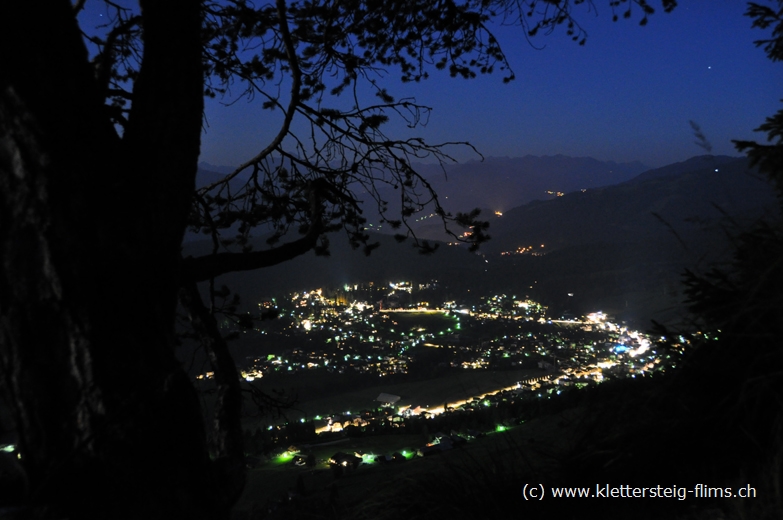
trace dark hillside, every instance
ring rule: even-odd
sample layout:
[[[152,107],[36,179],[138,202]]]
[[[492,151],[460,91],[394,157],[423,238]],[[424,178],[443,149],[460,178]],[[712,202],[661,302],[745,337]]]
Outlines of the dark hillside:
[[[646,174],[620,185],[569,194],[552,201],[536,202],[508,211],[491,228],[492,241],[484,248],[490,253],[512,252],[521,247],[533,246],[533,251],[545,256],[513,255],[501,256],[492,277],[520,290],[533,286],[534,294],[558,310],[580,313],[599,308],[644,325],[652,318],[672,323],[684,313],[679,288],[683,271],[687,268],[699,270],[712,262],[725,260],[732,247],[730,236],[765,214],[774,214],[775,196],[768,183],[757,174],[748,170],[746,161],[720,159],[705,166],[702,157],[669,168],[668,175]],[[686,163],[700,167],[691,170]]]

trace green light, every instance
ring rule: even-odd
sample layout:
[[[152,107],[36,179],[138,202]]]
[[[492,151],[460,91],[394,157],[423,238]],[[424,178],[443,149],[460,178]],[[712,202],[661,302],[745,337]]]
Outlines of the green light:
[[[294,454],[288,451],[284,451],[278,458],[279,460],[284,462],[293,459],[294,455]]]
[[[497,425],[496,428],[496,432],[502,432],[507,430],[507,428],[505,426],[501,425]]]

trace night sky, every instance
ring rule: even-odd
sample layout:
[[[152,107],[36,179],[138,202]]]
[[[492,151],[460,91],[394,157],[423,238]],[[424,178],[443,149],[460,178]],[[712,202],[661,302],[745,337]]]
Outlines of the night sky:
[[[706,152],[695,144],[688,120],[698,122],[716,154],[738,155],[730,139],[764,138],[752,130],[780,108],[783,65],[771,63],[753,41],[767,36],[767,32],[751,28],[751,20],[743,15],[747,3],[740,0],[683,0],[671,14],[664,13],[657,1],[651,4],[657,8],[646,27],[638,26],[638,12],[629,20],[612,21],[608,1],[595,0],[598,16],[583,5],[576,18],[588,32],[587,45],[580,47],[559,30],[550,36],[537,35],[531,42],[542,49],[536,50],[527,42],[519,27],[493,27],[518,79],[504,85],[500,73],[469,80],[448,77],[448,73],[432,70],[430,78],[422,83],[403,85],[396,70],[390,69],[383,83],[396,98],[410,96],[434,109],[426,128],[411,130],[400,124],[386,127],[394,137],[422,136],[432,142],[469,140],[486,156],[554,155],[589,156],[603,160],[628,161],[639,160],[653,168]],[[210,99],[200,160],[217,165],[237,165],[259,151],[276,131],[277,118],[260,108],[260,102],[250,103],[242,100],[228,108]],[[453,155],[461,160],[477,157],[463,149],[453,149]]]

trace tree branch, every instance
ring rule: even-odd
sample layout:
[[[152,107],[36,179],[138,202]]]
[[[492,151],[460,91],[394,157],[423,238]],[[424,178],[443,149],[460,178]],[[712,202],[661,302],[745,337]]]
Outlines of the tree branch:
[[[296,113],[300,98],[301,81],[302,77],[295,46],[290,33],[286,16],[285,0],[277,0],[276,4],[282,38],[291,70],[292,79],[291,96],[283,123],[278,133],[268,146],[255,156],[239,166],[230,174],[223,179],[199,190],[200,192],[205,193],[220,185],[228,182],[245,169],[263,160],[280,145],[289,131],[291,122]]]
[[[316,246],[320,232],[314,227],[305,236],[297,240],[269,250],[257,251],[242,253],[221,253],[197,257],[189,257],[182,260],[183,275],[185,279],[195,281],[204,281],[231,272],[252,270],[275,265],[290,260],[311,250]]]
[[[239,253],[225,253],[213,254],[195,258],[191,257],[182,260],[182,271],[184,279],[191,281],[204,281],[229,272],[251,270],[275,265],[304,254],[315,247],[319,238],[326,230],[323,217],[323,199],[331,200],[335,196],[345,196],[336,192],[335,188],[323,179],[316,179],[308,184],[308,195],[310,202],[310,212],[311,222],[305,235],[299,239],[270,250]]]
[[[204,77],[201,52],[201,14],[199,2],[187,0],[159,0],[152,2],[142,2],[142,21],[144,53],[138,77],[134,84],[132,106],[123,140],[137,179],[135,195],[149,206],[139,216],[139,227],[160,237],[163,254],[171,253],[173,258],[178,259],[178,247],[181,242],[193,196],[202,125]],[[172,251],[169,246],[177,243],[177,250]],[[161,177],[160,171],[168,172]]]

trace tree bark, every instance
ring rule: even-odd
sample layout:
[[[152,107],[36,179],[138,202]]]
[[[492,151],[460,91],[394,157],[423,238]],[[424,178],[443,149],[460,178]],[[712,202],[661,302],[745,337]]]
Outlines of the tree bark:
[[[214,315],[204,304],[196,282],[192,281],[184,284],[180,294],[180,301],[188,314],[191,324],[208,356],[214,375],[217,392],[215,404],[215,411],[211,433],[214,437],[211,444],[220,474],[220,488],[217,490],[227,503],[234,503],[239,497],[245,485],[244,441],[241,421],[243,400],[239,374],[235,362],[221,333]]]
[[[174,323],[180,268],[179,251],[195,180],[203,102],[199,2],[180,0],[146,2],[142,7],[145,52],[126,135],[118,136],[106,113],[69,0],[26,1],[9,3],[0,19],[0,305],[0,378],[15,418],[21,454],[29,485],[25,502],[40,514],[83,519],[204,519],[227,518],[230,504],[215,492],[217,474],[208,456],[202,416],[195,390],[175,358],[173,349]]]

